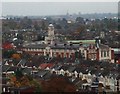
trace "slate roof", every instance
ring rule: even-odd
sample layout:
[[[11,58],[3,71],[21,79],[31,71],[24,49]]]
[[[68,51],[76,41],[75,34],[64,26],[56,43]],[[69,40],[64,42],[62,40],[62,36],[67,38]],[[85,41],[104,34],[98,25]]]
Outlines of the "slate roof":
[[[83,72],[85,70],[83,68],[77,67],[76,66],[75,71],[78,73]]]
[[[31,73],[33,69],[31,68],[24,68],[22,72],[27,74],[31,74]]]
[[[77,85],[80,84],[82,85],[82,81],[78,78],[77,78],[72,82]]]
[[[109,46],[108,45],[100,44],[99,43],[99,48],[104,49],[109,49]]]
[[[18,64],[23,65],[25,65],[27,61],[28,60],[22,59],[20,63]]]
[[[65,72],[69,67],[70,66],[63,65],[63,67],[62,65],[60,69],[59,67],[59,70],[63,69]]]
[[[31,67],[33,66],[33,62],[28,62],[27,61],[26,66]]]
[[[44,49],[48,46],[45,44],[36,44],[32,45],[34,44],[30,44],[28,45],[27,45],[23,48],[27,48],[40,49]]]
[[[53,74],[49,72],[47,72],[45,76],[42,77],[45,79],[49,79],[54,76],[53,75]]]
[[[67,69],[69,72],[74,72],[76,68],[77,67],[72,66]]]
[[[36,76],[43,77],[48,73],[48,70],[39,70],[37,74],[36,75]]]
[[[18,68],[16,67],[7,65],[3,65],[5,66],[2,66],[2,72],[14,71]]]
[[[120,73],[117,77],[117,79],[120,79]]]
[[[71,46],[67,44],[64,46],[64,44],[58,44],[50,47],[53,49],[71,49],[69,50],[74,49],[75,49],[75,50],[79,48],[79,44],[75,44]]]
[[[56,64],[53,68],[56,70],[60,70],[62,66],[63,65],[58,65]]]

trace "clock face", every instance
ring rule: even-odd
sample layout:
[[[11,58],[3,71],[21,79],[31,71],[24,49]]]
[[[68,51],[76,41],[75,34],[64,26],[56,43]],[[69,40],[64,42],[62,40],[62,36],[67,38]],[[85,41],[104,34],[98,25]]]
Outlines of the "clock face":
[[[51,32],[52,31],[55,29],[51,28]]]
[[[53,29],[55,28],[51,28],[51,31],[55,30]]]
[[[49,30],[52,31],[54,30],[54,27],[49,27]]]

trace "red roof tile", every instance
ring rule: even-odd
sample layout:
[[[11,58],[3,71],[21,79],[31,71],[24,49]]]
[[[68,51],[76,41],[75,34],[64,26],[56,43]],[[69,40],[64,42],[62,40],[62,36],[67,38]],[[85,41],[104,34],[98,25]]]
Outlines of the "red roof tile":
[[[12,44],[10,43],[3,43],[2,46],[3,49],[13,49],[14,48]]]
[[[44,64],[40,64],[40,68],[43,69],[47,68],[48,66],[50,68],[54,66],[54,64],[52,63],[42,63]]]

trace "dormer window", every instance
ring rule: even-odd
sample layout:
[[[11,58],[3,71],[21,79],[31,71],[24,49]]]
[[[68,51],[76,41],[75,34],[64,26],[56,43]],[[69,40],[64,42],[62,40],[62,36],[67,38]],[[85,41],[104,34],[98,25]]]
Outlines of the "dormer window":
[[[68,45],[66,44],[65,42],[64,46]]]
[[[53,44],[56,46],[57,46],[57,43]]]
[[[72,44],[74,43],[70,42],[70,46],[74,45]]]
[[[82,46],[82,42],[80,42],[79,45]]]

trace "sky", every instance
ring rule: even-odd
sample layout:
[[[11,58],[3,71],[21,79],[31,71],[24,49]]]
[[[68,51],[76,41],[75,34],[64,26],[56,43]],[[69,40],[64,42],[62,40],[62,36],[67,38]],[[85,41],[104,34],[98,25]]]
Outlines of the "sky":
[[[68,11],[71,14],[81,12],[82,14],[87,13],[117,13],[118,11],[118,3],[116,2],[2,2],[2,15],[4,16],[8,15],[25,16],[37,16],[54,15],[63,15],[67,13]]]
[[[1,0],[1,2],[83,2],[83,0]],[[119,0],[84,0],[84,2],[119,2]]]

